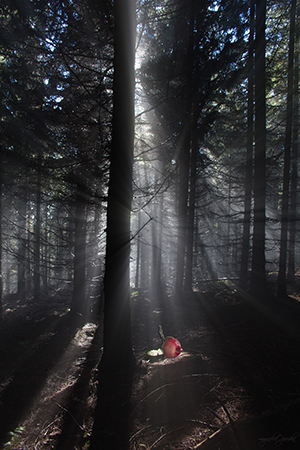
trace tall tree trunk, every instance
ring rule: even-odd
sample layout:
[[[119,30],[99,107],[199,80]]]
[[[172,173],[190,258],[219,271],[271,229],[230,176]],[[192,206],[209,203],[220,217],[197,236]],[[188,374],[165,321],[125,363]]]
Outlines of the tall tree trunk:
[[[280,249],[278,280],[278,297],[283,298],[287,297],[286,274],[287,248],[287,239],[289,212],[288,213],[289,199],[290,167],[291,157],[292,127],[293,103],[293,77],[294,55],[295,20],[296,4],[296,0],[292,0],[291,11],[290,30],[289,47],[288,70],[288,85],[287,104],[286,127],[285,139],[284,158],[283,189],[282,194],[281,228]]]
[[[253,168],[253,133],[254,129],[253,112],[253,104],[254,68],[253,48],[254,42],[254,23],[255,9],[254,0],[251,0],[250,9],[250,28],[249,45],[248,68],[248,99],[247,122],[247,148],[245,174],[245,187],[244,210],[243,226],[242,249],[240,273],[239,283],[242,288],[246,288],[248,281],[248,268],[250,241],[250,231],[251,209],[252,180]]]
[[[157,263],[158,283],[158,287],[161,293],[161,291],[163,283],[162,276],[163,272],[162,261],[162,257],[163,235],[163,215],[164,199],[164,195],[160,194],[159,210],[159,214],[158,221],[159,219],[158,234],[159,237],[158,242],[158,246]]]
[[[176,292],[180,299],[184,282],[187,242],[188,214],[189,183],[190,171],[190,155],[192,135],[193,105],[192,97],[193,93],[193,44],[194,40],[193,36],[194,30],[194,23],[193,6],[191,3],[188,15],[186,19],[188,30],[188,45],[187,49],[188,53],[187,76],[187,92],[186,115],[186,122],[183,129],[182,140],[180,147],[179,168],[179,180],[178,203],[178,231],[177,254],[176,279]]]
[[[255,50],[255,145],[254,168],[254,221],[253,236],[252,265],[250,289],[253,293],[264,295],[266,287],[265,262],[265,223],[266,179],[266,82],[265,59],[265,48],[266,44],[265,33],[266,5],[266,0],[256,0],[256,27]]]
[[[134,357],[132,349],[130,299],[130,282],[129,273],[130,251],[130,222],[132,194],[133,153],[134,137],[134,81],[135,27],[135,0],[114,0],[114,71],[113,94],[113,118],[112,141],[107,213],[107,231],[104,288],[104,350],[100,365],[98,395],[98,402],[94,417],[93,435],[91,441],[91,450],[106,450],[129,449],[129,436],[128,419]]]
[[[133,358],[131,334],[130,294],[129,273],[130,251],[130,221],[132,194],[133,151],[134,135],[134,90],[135,16],[135,0],[114,0],[115,29],[113,101],[113,119],[112,146],[110,160],[110,173],[108,197],[107,222],[106,259],[104,285],[105,304],[104,309],[104,351],[102,359],[102,363],[105,370],[115,372],[131,365]]]
[[[27,191],[26,186],[23,186],[23,193],[20,197],[19,202],[19,215],[18,224],[19,228],[18,239],[18,287],[17,294],[18,292],[18,297],[23,304],[26,300],[25,289],[25,273],[26,251],[26,231],[27,233],[26,224],[26,219],[27,197]]]
[[[74,259],[73,293],[71,307],[72,312],[81,314],[84,318],[87,310],[86,299],[86,210],[85,187],[79,183],[78,183],[76,187],[75,210],[75,234]]]
[[[87,274],[89,274],[87,299],[90,306],[92,306],[95,313],[99,313],[99,302],[101,299],[101,288],[99,290],[99,285],[101,286],[102,262],[99,257],[98,238],[100,233],[101,219],[102,211],[101,206],[95,205],[94,210],[94,214],[93,227],[91,233],[91,238],[90,238],[88,255],[92,255],[87,259],[87,263],[90,260],[89,266],[87,270]]]
[[[158,292],[157,291],[158,283],[158,279],[159,275],[157,271],[158,248],[158,241],[157,212],[157,200],[156,195],[153,199],[152,204],[153,209],[152,212],[152,239],[152,254],[151,275],[151,279],[150,288],[154,297],[157,297]],[[157,172],[155,169],[155,190],[158,182]]]
[[[195,227],[195,209],[196,187],[197,154],[198,152],[197,140],[194,138],[192,141],[192,149],[190,171],[190,176],[189,199],[188,207],[187,230],[187,244],[186,261],[185,282],[185,286],[184,284],[185,291],[192,291],[193,271],[193,255]]]
[[[2,251],[2,226],[3,212],[2,208],[3,206],[2,201],[3,179],[3,150],[1,146],[0,148],[0,320],[2,319],[3,301],[3,273],[2,256],[3,258]]]
[[[150,286],[150,261],[151,257],[149,244],[150,240],[149,234],[149,230],[146,225],[140,235],[140,288],[144,291],[148,291]],[[142,222],[147,223],[147,218],[146,214],[142,211]]]
[[[176,277],[176,293],[179,297],[182,293],[183,289],[184,272],[186,251],[187,214],[188,189],[189,171],[190,143],[190,117],[188,114],[186,126],[183,131],[182,141],[179,159],[179,173],[178,196],[178,224],[177,247]]]
[[[48,241],[49,243],[48,236],[48,208],[46,205],[44,215],[45,227],[42,239],[44,243],[42,246],[42,251],[43,271],[42,280],[43,284],[43,288],[46,292],[48,288],[48,279],[49,259],[49,248]]]
[[[298,172],[297,166],[298,162],[299,130],[298,132],[299,124],[299,91],[298,93],[299,85],[299,45],[300,41],[299,36],[299,21],[297,21],[295,38],[295,52],[294,75],[293,100],[294,111],[293,116],[293,138],[291,158],[291,188],[290,201],[289,224],[289,247],[288,270],[288,282],[295,282],[295,252],[296,230],[297,204],[297,194]]]
[[[34,231],[34,240],[35,238],[34,245],[34,298],[36,302],[40,302],[40,292],[41,278],[40,274],[41,266],[40,268],[41,262],[41,247],[40,243],[41,239],[41,162],[39,156],[39,160],[37,170],[38,171],[37,175],[36,198],[36,213]]]
[[[140,288],[140,281],[139,283],[140,277],[140,268],[141,244],[141,240],[139,235],[137,235],[137,243],[136,258],[136,262],[135,281],[135,288],[138,289]],[[138,215],[138,230],[140,230],[142,221],[141,220],[142,211],[139,208]]]
[[[153,206],[152,219],[152,266],[151,289],[154,296],[158,297],[161,291],[161,279],[162,249],[162,216],[163,198],[163,194],[156,193],[152,203]],[[155,168],[155,190],[159,186],[158,172],[157,168]]]
[[[231,163],[229,160],[228,169],[228,204],[227,208],[228,212],[226,223],[227,222],[225,227],[226,229],[224,237],[224,242],[225,246],[224,247],[225,253],[224,262],[225,272],[223,276],[230,277],[232,262],[232,241],[231,237],[232,229],[231,215],[232,193],[232,174]]]

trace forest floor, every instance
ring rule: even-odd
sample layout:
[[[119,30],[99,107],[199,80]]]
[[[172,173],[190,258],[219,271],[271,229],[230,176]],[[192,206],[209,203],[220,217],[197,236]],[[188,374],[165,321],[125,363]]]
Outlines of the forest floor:
[[[277,449],[300,449],[300,302],[294,291],[286,302],[279,302],[274,298],[263,303],[238,292],[233,284],[221,284],[203,287],[201,292],[186,294],[178,303],[171,297],[154,301],[137,293],[133,293],[132,305],[134,350],[137,364],[132,386],[131,403],[128,420],[129,450],[178,450]],[[83,327],[63,309],[48,308],[47,312],[40,306],[22,307],[7,303],[0,331],[0,448],[20,450],[44,449],[67,450],[88,450],[93,426],[93,414],[97,403],[98,365],[102,352],[102,328],[89,320]],[[160,323],[166,335],[172,335],[181,341],[183,352],[175,359],[149,356],[147,351],[158,348],[161,344],[157,330]]]

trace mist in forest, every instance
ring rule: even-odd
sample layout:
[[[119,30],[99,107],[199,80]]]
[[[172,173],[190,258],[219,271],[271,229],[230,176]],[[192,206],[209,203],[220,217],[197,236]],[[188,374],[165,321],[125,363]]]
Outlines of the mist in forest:
[[[110,431],[108,410],[116,408],[112,417],[129,417],[131,389],[138,398],[133,374],[152,364],[147,351],[163,345],[157,331],[158,324],[182,335],[182,377],[187,377],[185,361],[193,361],[189,371],[208,371],[204,347],[197,351],[196,338],[203,337],[207,348],[218,348],[207,330],[223,329],[216,308],[244,304],[272,322],[298,304],[300,255],[299,220],[299,6],[297,1],[239,0],[145,0],[83,1],[7,0],[0,8],[0,112],[0,333],[0,354],[6,367],[0,371],[3,394],[3,428],[0,445],[21,422],[26,410],[19,404],[5,417],[16,379],[16,398],[22,397],[21,368],[32,400],[42,391],[49,400],[50,369],[64,377],[59,368],[68,354],[73,370],[81,347],[91,356],[83,370],[94,396],[88,414],[92,449],[98,446],[97,426],[104,421]],[[23,350],[33,361],[48,350],[52,363],[43,358],[39,381],[35,384],[25,357],[21,358]],[[71,415],[59,426],[69,434],[74,422],[84,435],[83,420]],[[123,443],[129,449],[128,423],[120,419]],[[223,425],[232,419],[225,406],[225,420],[215,415]],[[165,354],[157,363],[171,371]],[[248,312],[233,311],[241,324]],[[295,339],[294,324],[287,333]],[[66,448],[61,432],[59,448]],[[68,412],[62,401],[55,406]],[[8,361],[15,351],[16,362]],[[224,328],[236,327],[229,321]],[[281,328],[288,331],[287,320]]]
[[[161,284],[169,293],[178,287],[197,290],[203,281],[229,278],[238,281],[241,275],[241,265],[246,263],[249,277],[251,270],[255,192],[246,179],[247,163],[255,176],[255,134],[249,139],[249,127],[255,120],[255,109],[249,119],[249,100],[254,49],[251,36],[250,10],[243,4],[234,11],[229,3],[224,6],[207,2],[202,4],[210,21],[203,32],[204,17],[196,2],[189,5],[141,3],[137,11],[136,45],[135,136],[131,238],[130,283],[136,289],[149,290]],[[10,38],[3,36],[2,76],[3,84],[2,205],[2,286],[4,298],[15,294],[22,299],[37,297],[45,302],[51,295],[65,299],[65,292],[71,292],[75,282],[73,305],[77,294],[93,303],[100,293],[105,264],[107,187],[111,134],[109,126],[113,88],[112,82],[113,66],[110,25],[106,22],[105,9],[96,8],[97,18],[88,36],[84,27],[93,12],[87,10],[75,14],[70,5],[69,19],[60,6],[38,6],[35,13],[45,21],[43,34],[33,11],[18,12],[13,16],[9,4],[1,10]],[[281,73],[263,88],[266,96],[265,199],[264,272],[268,274],[278,272],[282,217],[284,152],[286,147],[285,113],[287,109],[289,12],[281,15],[279,5],[269,5],[267,12],[266,66],[269,74]],[[295,90],[291,138],[292,156],[291,174],[295,174],[297,136],[296,129],[297,99]],[[290,274],[292,279],[298,265],[298,239],[291,225]],[[290,218],[299,202],[291,192]],[[248,243],[242,240],[246,221],[248,228]],[[245,194],[250,200],[250,209],[245,212]],[[214,29],[214,23],[224,30],[222,36]],[[23,45],[20,35],[25,35],[30,46]],[[242,258],[245,244],[248,250],[246,259]],[[73,53],[72,42],[76,43],[77,52]],[[250,144],[252,163],[248,158]]]

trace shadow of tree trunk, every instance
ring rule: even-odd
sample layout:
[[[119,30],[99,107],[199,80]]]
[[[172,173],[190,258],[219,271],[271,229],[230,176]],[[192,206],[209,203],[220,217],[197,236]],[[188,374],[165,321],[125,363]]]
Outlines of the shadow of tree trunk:
[[[44,340],[42,335],[35,335],[33,331],[29,333],[23,333],[22,341],[18,344],[24,344],[24,354],[21,359],[20,364],[16,366],[12,373],[10,382],[4,388],[1,393],[0,400],[0,447],[10,435],[7,434],[18,426],[19,422],[31,406],[36,395],[42,388],[49,373],[64,352],[66,348],[75,335],[76,331],[81,324],[72,314],[69,314],[52,322],[44,320],[44,332],[48,333],[49,337]],[[8,341],[7,345],[12,354],[12,359],[17,346],[10,347]],[[34,331],[35,324],[33,322],[32,327]]]
[[[94,424],[91,441],[90,449],[93,450],[99,449],[104,450],[124,450],[129,449],[129,437],[130,433],[129,426],[130,404],[134,370],[134,364],[130,364],[126,369],[120,369],[113,373],[108,373],[101,360],[99,370],[98,401],[94,416]]]

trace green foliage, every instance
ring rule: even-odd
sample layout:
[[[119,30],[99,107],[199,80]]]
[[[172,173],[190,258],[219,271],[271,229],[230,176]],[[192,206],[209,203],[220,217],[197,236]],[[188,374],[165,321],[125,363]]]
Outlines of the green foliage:
[[[20,445],[21,445],[24,438],[23,435],[25,431],[25,428],[21,426],[19,427],[18,427],[13,431],[9,432],[11,439],[7,442],[6,442],[4,446],[5,450],[14,450],[18,449]]]

